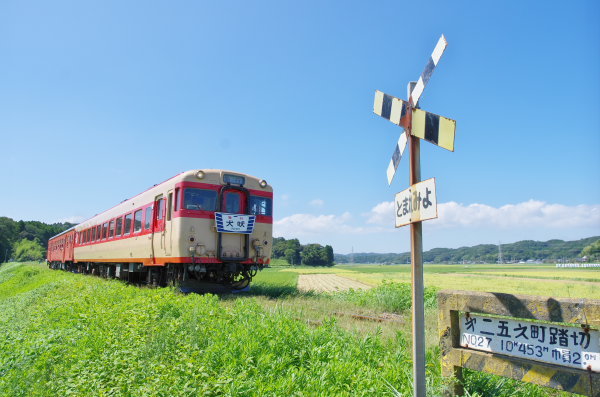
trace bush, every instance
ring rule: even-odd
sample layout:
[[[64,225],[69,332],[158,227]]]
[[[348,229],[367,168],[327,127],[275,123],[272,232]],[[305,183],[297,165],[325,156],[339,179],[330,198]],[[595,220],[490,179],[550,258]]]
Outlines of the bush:
[[[351,290],[335,294],[335,299],[341,299],[363,306],[378,308],[391,312],[400,312],[411,309],[412,303],[412,289],[410,283],[384,282],[382,285],[368,290]],[[433,308],[437,307],[437,291],[439,290],[434,287],[426,287],[424,292],[425,308]]]
[[[45,257],[45,250],[44,248],[37,239],[33,240],[23,239],[15,244],[14,249],[15,253],[14,257],[16,261],[20,262],[33,261],[42,261]]]

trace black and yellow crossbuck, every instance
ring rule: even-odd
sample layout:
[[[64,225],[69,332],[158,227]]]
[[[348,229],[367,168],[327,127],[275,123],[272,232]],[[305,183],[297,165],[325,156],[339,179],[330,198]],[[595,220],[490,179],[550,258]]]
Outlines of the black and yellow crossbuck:
[[[411,135],[427,141],[454,152],[454,144],[456,125],[455,121],[417,108],[419,99],[433,72],[445,50],[448,43],[442,34],[425,68],[410,95],[408,102],[386,94],[377,90],[375,94],[374,107],[374,113],[411,132]],[[401,158],[404,152],[408,138],[406,132],[403,132],[398,140],[387,170],[388,183],[391,184]]]
[[[454,142],[456,126],[456,121],[451,119],[418,109],[412,108],[412,117],[408,117],[408,103],[402,100],[383,93],[377,90],[375,94],[374,109],[374,113],[402,127],[407,128],[412,118],[411,135],[427,141],[434,144],[451,151],[454,151]]]

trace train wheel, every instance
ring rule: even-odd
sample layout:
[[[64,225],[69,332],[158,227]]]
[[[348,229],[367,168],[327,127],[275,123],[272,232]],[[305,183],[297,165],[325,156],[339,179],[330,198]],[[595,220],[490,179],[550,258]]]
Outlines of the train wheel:
[[[250,274],[248,272],[244,271],[242,273],[236,276],[234,276],[231,286],[233,289],[240,290],[246,288],[250,283],[252,278]]]

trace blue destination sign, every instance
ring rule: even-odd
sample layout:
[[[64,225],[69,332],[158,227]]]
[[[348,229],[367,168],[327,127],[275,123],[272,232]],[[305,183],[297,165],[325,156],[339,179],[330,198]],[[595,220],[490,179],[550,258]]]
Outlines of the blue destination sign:
[[[217,230],[220,233],[227,233],[252,234],[255,222],[255,215],[249,215],[225,213],[216,212],[215,215]]]

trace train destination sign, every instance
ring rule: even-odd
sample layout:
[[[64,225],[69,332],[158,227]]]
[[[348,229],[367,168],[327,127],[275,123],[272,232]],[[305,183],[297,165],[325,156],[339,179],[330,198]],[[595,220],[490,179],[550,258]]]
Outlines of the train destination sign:
[[[471,349],[495,353],[538,361],[600,373],[600,331],[579,327],[574,327],[516,319],[490,317],[482,315],[469,314],[461,317],[459,326],[460,334],[460,346]]]
[[[414,222],[437,218],[437,204],[435,182],[435,177],[413,185],[409,188],[401,192],[396,194],[395,199],[396,218],[395,226],[398,227],[404,226]]]
[[[217,227],[217,231],[220,233],[228,233],[251,234],[253,231],[255,220],[255,215],[249,215],[225,213],[215,212],[215,219]]]

